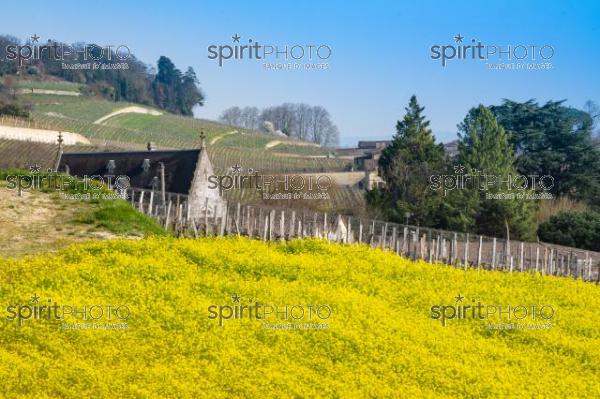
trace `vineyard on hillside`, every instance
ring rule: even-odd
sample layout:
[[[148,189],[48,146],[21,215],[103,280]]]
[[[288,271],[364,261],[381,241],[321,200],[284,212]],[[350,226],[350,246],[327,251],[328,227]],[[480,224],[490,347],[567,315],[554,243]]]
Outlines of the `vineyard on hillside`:
[[[55,94],[31,94],[20,94],[21,101],[32,105],[31,119],[0,117],[0,125],[16,127],[78,133],[90,140],[91,145],[66,146],[64,152],[80,152],[145,150],[148,142],[153,142],[158,149],[181,149],[198,148],[200,142],[199,133],[204,130],[210,158],[217,174],[230,174],[233,166],[238,165],[242,168],[242,174],[286,174],[344,172],[352,170],[352,160],[337,158],[330,155],[330,150],[313,144],[226,125],[220,123],[175,115],[163,112],[159,115],[136,113],[117,114],[99,123],[93,123],[97,120],[134,104],[125,102],[115,102],[84,95],[78,97]],[[56,145],[0,139],[0,167],[6,168],[13,167],[26,168],[32,164],[39,164],[45,169],[53,166],[57,149]],[[308,201],[302,207],[316,210],[341,212],[353,214],[362,212],[365,208],[363,193],[357,187],[341,186],[329,189],[329,201]],[[64,82],[35,82],[26,81],[20,83],[20,87],[36,89],[70,91],[78,90],[80,86]],[[227,198],[252,203],[261,202],[261,192],[245,189],[226,194]]]
[[[57,154],[57,145],[44,143],[0,139],[0,168],[21,168],[27,170],[29,165],[38,164],[45,170],[47,168],[52,168]],[[65,147],[65,151],[76,152],[95,152],[99,150],[97,146],[83,145],[70,145]],[[109,150],[116,150],[116,147],[108,147]]]
[[[18,80],[18,88],[28,90],[32,89],[47,90],[65,91],[74,92],[79,92],[84,85],[82,84],[59,80],[46,80],[42,81],[30,80]]]
[[[265,200],[262,196],[262,192],[252,188],[245,188],[227,191],[224,192],[224,198],[233,203],[240,202],[238,203],[259,205],[285,209],[291,208],[301,210],[308,210],[324,212],[331,212],[357,216],[368,216],[365,214],[366,206],[364,192],[354,187],[333,185],[327,191],[328,198],[324,199],[272,200],[273,199]]]
[[[77,97],[43,94],[26,94],[21,96],[25,102],[32,102],[32,120],[4,117],[0,121],[1,125],[78,133],[90,139],[95,146],[103,150],[109,150],[117,148],[138,150],[144,148],[150,140],[159,148],[170,149],[197,148],[199,144],[199,131],[205,132],[214,164],[217,170],[224,173],[232,166],[238,164],[250,169],[267,172],[307,172],[346,171],[351,169],[351,160],[327,157],[330,150],[289,139],[266,135],[253,131],[241,129],[214,122],[164,113],[158,116],[149,114],[129,113],[116,115],[99,124],[94,121],[117,110],[133,105],[129,103],[117,103],[102,99],[83,96]]]

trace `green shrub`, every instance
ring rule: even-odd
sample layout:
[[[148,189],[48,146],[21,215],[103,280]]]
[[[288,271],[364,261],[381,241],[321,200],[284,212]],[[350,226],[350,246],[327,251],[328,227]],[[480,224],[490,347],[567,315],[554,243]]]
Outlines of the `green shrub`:
[[[560,212],[539,226],[538,233],[540,239],[546,242],[596,251],[600,251],[600,213],[594,212]]]
[[[13,103],[3,104],[5,103],[0,102],[0,115],[7,115],[11,116],[29,118],[30,114],[28,109],[20,105]]]

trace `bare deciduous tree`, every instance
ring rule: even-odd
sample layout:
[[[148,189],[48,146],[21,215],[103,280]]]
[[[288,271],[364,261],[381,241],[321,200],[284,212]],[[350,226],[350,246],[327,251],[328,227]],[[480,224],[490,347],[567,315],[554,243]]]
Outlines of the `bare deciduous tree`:
[[[222,122],[249,129],[257,129],[265,122],[271,123],[274,131],[281,131],[287,136],[328,146],[336,146],[339,139],[339,131],[331,120],[329,112],[323,106],[312,106],[302,103],[285,103],[281,105],[268,107],[259,112],[257,107],[246,107],[242,109],[236,106],[226,109],[219,118]]]

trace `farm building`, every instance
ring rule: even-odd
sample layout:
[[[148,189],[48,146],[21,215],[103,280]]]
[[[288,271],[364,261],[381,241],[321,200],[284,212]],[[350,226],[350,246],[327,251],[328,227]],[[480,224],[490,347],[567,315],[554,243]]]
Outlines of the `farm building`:
[[[215,173],[204,143],[204,138],[202,134],[200,149],[155,151],[149,142],[148,151],[92,152],[64,153],[60,150],[57,171],[80,177],[103,177],[106,183],[109,179],[117,180],[118,176],[127,176],[128,185],[134,188],[188,195],[192,214],[202,214],[207,197],[211,206],[223,203],[219,190],[208,188],[208,178]]]

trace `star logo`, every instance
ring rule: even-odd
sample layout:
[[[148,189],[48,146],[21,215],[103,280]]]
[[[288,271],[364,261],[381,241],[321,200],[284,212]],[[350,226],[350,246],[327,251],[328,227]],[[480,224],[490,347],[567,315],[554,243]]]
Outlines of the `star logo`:
[[[236,33],[233,37],[232,35],[233,42],[235,42],[239,43],[239,41],[241,37]]]
[[[32,37],[31,35],[32,43],[34,43],[38,42],[38,41],[40,38],[41,37],[36,34],[35,33]]]
[[[239,295],[235,294],[234,293],[231,297],[231,298],[233,302],[238,302],[239,304],[241,297]]]
[[[35,173],[36,173],[40,172],[41,168],[41,166],[40,165],[36,163],[37,164],[30,164],[29,167],[30,172]]]
[[[459,294],[455,297],[457,303],[458,302],[463,302],[461,301],[465,298]]]
[[[464,166],[459,164],[454,166],[454,170],[456,174],[463,174],[465,170],[465,168]]]
[[[459,34],[455,36],[454,35],[455,42],[458,43],[462,43],[464,38],[465,37],[460,34]]]
[[[34,294],[31,298],[31,302],[33,303],[37,303],[38,302],[40,297],[38,296],[36,295],[38,294]]]
[[[241,167],[239,164],[237,164],[231,167],[231,168],[234,174],[235,173],[240,173],[242,168]]]

